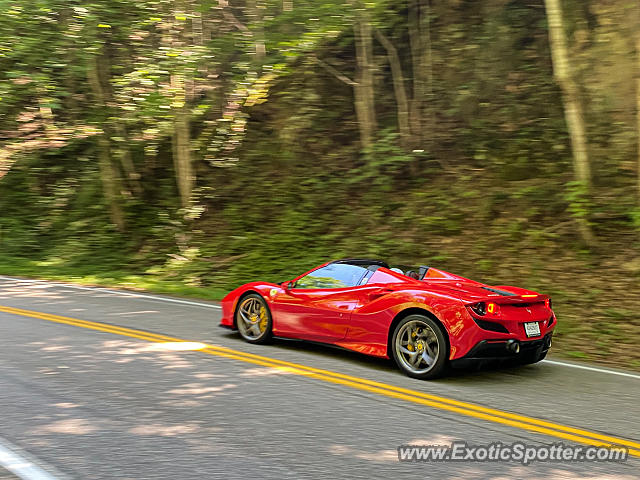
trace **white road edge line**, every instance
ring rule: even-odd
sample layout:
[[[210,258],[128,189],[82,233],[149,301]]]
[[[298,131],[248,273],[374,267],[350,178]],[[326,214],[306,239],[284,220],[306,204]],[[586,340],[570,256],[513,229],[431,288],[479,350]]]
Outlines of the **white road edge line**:
[[[593,367],[590,366],[551,360],[543,360],[542,363],[546,363],[554,365],[568,367],[609,374],[632,378],[640,380],[640,375],[617,371],[603,368]]]
[[[121,291],[98,287],[88,287],[56,282],[52,282],[48,281],[16,278],[4,276],[0,276],[0,279],[25,283],[42,283],[57,287],[100,292],[120,295],[173,303],[216,309],[220,309],[223,307],[216,305],[171,298],[152,295],[147,295],[129,292],[125,292]]]
[[[16,453],[17,448],[4,439],[0,438],[0,465],[15,475],[24,480],[59,480],[60,477],[55,476],[36,464],[32,459],[23,454]]]

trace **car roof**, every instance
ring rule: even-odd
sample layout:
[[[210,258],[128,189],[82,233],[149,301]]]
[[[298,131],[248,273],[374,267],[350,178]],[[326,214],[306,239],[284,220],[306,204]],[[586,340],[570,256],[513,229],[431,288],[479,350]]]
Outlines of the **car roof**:
[[[383,261],[374,259],[356,258],[349,258],[345,259],[336,260],[329,263],[332,264],[346,264],[353,265],[362,266],[366,267],[374,265],[382,267],[389,268],[389,264]]]

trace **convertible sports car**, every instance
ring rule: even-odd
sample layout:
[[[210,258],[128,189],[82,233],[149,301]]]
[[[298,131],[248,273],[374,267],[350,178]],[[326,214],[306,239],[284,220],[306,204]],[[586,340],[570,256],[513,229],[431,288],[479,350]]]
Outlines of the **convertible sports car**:
[[[279,283],[253,282],[233,290],[222,301],[223,314],[220,326],[236,329],[245,340],[252,343],[266,343],[274,336],[328,343],[377,357],[393,358],[401,369],[409,376],[422,379],[434,378],[442,374],[448,364],[470,360],[497,358],[510,358],[523,364],[538,362],[546,356],[557,321],[549,297],[522,288],[507,286],[490,286],[430,267],[408,268],[392,268],[384,261],[365,259],[344,259],[326,263],[289,281]]]

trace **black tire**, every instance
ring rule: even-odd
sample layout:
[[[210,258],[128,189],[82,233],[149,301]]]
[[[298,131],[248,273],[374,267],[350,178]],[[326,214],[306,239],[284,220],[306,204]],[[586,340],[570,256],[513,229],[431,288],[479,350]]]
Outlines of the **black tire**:
[[[449,349],[446,335],[439,323],[424,315],[412,314],[401,320],[395,328],[391,340],[391,348],[393,357],[396,363],[403,372],[411,377],[419,379],[433,379],[442,375],[445,371],[448,361],[448,353]],[[433,360],[430,364],[424,355]],[[412,366],[412,356],[417,363]],[[406,348],[403,344],[407,340]]]
[[[234,321],[237,328],[243,339],[249,343],[258,344],[264,344],[269,343],[272,339],[272,318],[271,313],[267,304],[263,297],[255,293],[251,293],[242,297],[238,302],[236,309]]]

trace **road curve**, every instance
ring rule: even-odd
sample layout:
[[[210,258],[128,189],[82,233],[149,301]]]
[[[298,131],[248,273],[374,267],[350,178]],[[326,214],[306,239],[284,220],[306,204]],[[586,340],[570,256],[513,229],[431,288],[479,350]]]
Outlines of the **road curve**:
[[[525,466],[510,462],[399,463],[396,446],[407,444],[446,444],[460,439],[476,445],[522,441],[532,445],[555,443],[594,445],[611,443],[624,444],[640,457],[639,407],[640,377],[630,372],[610,373],[603,369],[590,370],[547,362],[529,367],[457,371],[446,379],[424,383],[404,376],[389,362],[317,345],[281,340],[270,346],[247,345],[235,334],[217,328],[220,312],[216,304],[2,277],[0,281],[0,405],[3,413],[0,435],[61,475],[70,478],[317,478],[324,477],[371,478],[418,474],[427,478],[640,478],[640,459],[634,457],[623,463],[574,463],[540,462]]]

